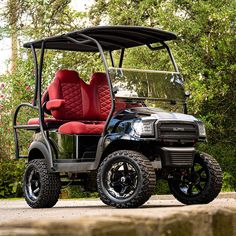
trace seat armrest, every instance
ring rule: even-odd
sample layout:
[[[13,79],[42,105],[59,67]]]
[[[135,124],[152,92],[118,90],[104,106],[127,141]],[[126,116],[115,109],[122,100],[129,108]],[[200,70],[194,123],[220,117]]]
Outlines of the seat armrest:
[[[55,110],[60,108],[65,104],[65,100],[63,99],[53,99],[55,100],[51,100],[46,103],[46,108],[49,110]]]

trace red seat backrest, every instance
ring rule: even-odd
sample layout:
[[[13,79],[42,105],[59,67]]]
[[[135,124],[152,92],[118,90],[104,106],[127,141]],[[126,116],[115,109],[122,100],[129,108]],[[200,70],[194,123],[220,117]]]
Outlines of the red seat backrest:
[[[60,108],[55,110],[52,110],[51,112],[54,118],[64,120],[74,120],[83,119],[82,93],[81,88],[86,86],[86,85],[81,78],[80,80],[78,73],[76,71],[68,70],[59,70],[55,75],[55,77],[53,81],[48,88],[49,100],[59,99],[63,99],[65,100],[65,104]]]
[[[90,84],[86,84],[79,76],[77,72],[72,70],[59,70],[55,75],[53,82],[49,85],[48,89],[49,101],[51,100],[60,99],[64,100],[64,104],[60,108],[51,110],[51,113],[54,118],[62,120],[95,120],[102,121],[106,120],[111,108],[111,100],[109,88],[106,76],[106,74],[101,72],[94,73],[91,78]]]
[[[111,107],[111,99],[110,92],[106,76],[106,74],[102,72],[97,72],[92,75],[90,83],[91,89],[94,90],[95,97],[93,98],[95,99],[94,102],[96,108],[96,112],[99,120],[106,120],[109,114]]]

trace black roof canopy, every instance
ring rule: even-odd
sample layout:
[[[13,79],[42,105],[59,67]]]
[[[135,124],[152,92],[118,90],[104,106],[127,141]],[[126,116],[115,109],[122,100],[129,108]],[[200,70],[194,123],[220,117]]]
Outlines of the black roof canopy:
[[[32,44],[35,48],[41,48],[42,41],[45,41],[45,48],[48,49],[68,50],[75,51],[82,51],[95,52],[99,51],[96,45],[93,41],[87,39],[82,35],[88,36],[98,41],[104,50],[110,51],[138,46],[160,42],[172,40],[177,38],[175,34],[155,28],[135,26],[99,26],[87,28],[58,36],[46,38],[41,40],[34,41],[24,44],[24,47],[30,48]],[[68,37],[76,40],[80,42],[80,44],[71,41]]]

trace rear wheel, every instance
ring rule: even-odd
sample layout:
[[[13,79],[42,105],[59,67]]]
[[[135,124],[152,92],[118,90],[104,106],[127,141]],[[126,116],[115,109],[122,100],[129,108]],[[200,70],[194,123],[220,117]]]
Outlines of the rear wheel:
[[[58,202],[61,186],[60,178],[58,173],[52,173],[48,171],[47,166],[45,160],[37,159],[29,162],[27,166],[24,174],[23,185],[23,190],[26,202],[30,207],[35,208],[49,208],[54,206]]]
[[[104,159],[99,168],[97,176],[97,181],[98,191],[101,199],[105,204],[113,206],[119,208],[131,208],[138,207],[145,203],[149,199],[153,192],[156,184],[156,177],[155,172],[149,160],[143,155],[137,152],[133,151],[121,150],[112,153]]]
[[[176,178],[169,180],[169,186],[171,191],[176,199],[185,204],[206,204],[212,201],[216,198],[220,191],[222,186],[222,172],[220,166],[216,160],[211,156],[205,153],[197,153],[195,156],[194,163],[193,167],[189,169],[179,171],[179,175]]]

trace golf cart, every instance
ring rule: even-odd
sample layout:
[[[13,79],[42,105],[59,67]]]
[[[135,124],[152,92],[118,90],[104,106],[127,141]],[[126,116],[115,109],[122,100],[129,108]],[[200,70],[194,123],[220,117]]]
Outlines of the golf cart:
[[[14,133],[16,153],[16,159],[26,158],[27,164],[24,175],[23,189],[26,202],[33,208],[42,208],[53,207],[58,200],[61,188],[69,182],[80,185],[86,190],[93,190],[98,191],[100,198],[105,204],[119,208],[133,208],[138,207],[145,203],[154,192],[157,180],[164,179],[168,181],[169,187],[176,199],[185,204],[206,204],[216,198],[221,189],[222,183],[222,174],[220,166],[214,158],[209,155],[196,150],[196,142],[206,142],[206,134],[204,124],[193,116],[187,114],[186,96],[183,85],[183,81],[170,49],[165,42],[176,39],[176,35],[156,28],[123,26],[98,26],[23,44],[25,48],[30,48],[33,54],[35,69],[35,92],[32,104],[25,103],[18,106],[14,116]],[[42,89],[44,55],[46,50],[54,50],[80,52],[97,54],[104,64],[104,72],[95,72],[88,83],[81,79],[79,71],[64,69],[57,70],[54,78],[45,90]],[[125,59],[125,52],[132,48],[142,48],[156,56],[160,51],[166,53],[173,68],[171,71],[150,70],[148,66],[143,69],[135,69],[123,67]],[[29,146],[27,156],[21,155],[18,134],[21,129],[34,132],[33,141]],[[24,106],[38,110],[38,117],[32,117],[27,124],[18,124],[17,119],[19,112]],[[40,52],[39,58],[36,52]]]

